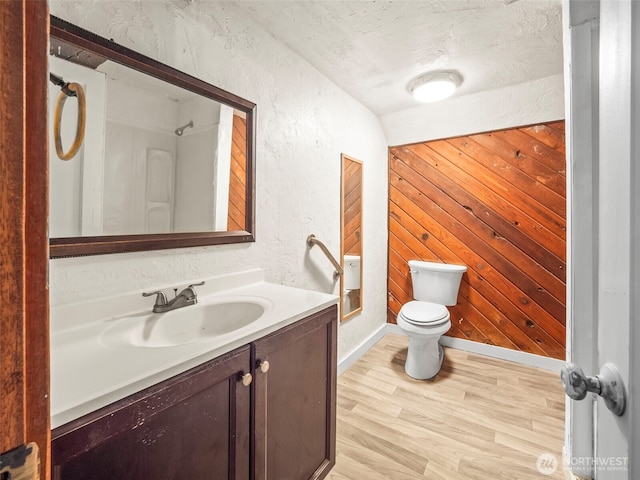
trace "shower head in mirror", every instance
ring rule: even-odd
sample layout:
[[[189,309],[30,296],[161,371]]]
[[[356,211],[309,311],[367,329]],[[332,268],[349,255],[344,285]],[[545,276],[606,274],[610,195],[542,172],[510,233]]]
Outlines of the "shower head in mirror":
[[[86,151],[98,152],[85,158],[84,167],[69,175],[62,162],[51,162],[50,169],[58,171],[50,180],[51,210],[49,251],[52,258],[145,251],[227,244],[254,242],[255,204],[256,104],[183,72],[56,17],[50,16],[50,69],[65,81],[79,81],[79,71],[83,72],[82,82],[87,84],[87,107],[91,102],[92,117],[86,119],[87,134],[82,144]],[[116,142],[106,141],[117,136],[123,127],[137,137],[136,159],[122,156],[129,151]],[[221,146],[235,153],[222,168],[178,168],[188,162],[192,165],[209,165],[212,156]],[[141,175],[131,175],[129,170],[120,168],[121,161],[140,162]],[[106,87],[114,81],[131,94],[123,103],[120,89]],[[123,191],[132,202],[125,208],[111,208],[120,204]],[[61,90],[49,82],[52,100]],[[193,215],[191,200],[197,201],[199,215]],[[163,131],[176,137],[177,143],[162,135]]]
[[[178,128],[175,130],[175,134],[178,136],[182,136],[186,128],[193,128],[194,125],[192,119],[189,123],[183,126]]]

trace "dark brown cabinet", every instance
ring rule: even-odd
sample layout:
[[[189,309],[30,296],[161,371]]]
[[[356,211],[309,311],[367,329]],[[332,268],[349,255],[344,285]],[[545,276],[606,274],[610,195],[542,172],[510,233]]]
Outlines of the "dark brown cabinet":
[[[253,388],[254,398],[253,422],[255,435],[252,463],[255,480],[303,480],[324,478],[335,463],[336,348],[337,310],[333,307],[274,333],[252,344],[252,353],[255,369]]]
[[[250,360],[250,347],[245,346],[198,367],[58,428],[52,432],[52,480],[192,479],[196,480],[227,479],[248,480],[250,476],[248,457],[250,449],[250,388],[243,383],[243,376],[247,373]]]
[[[324,478],[335,462],[335,422],[337,306],[332,307],[168,380],[55,429],[52,433],[52,480],[158,480],[163,479],[218,480],[303,480]]]

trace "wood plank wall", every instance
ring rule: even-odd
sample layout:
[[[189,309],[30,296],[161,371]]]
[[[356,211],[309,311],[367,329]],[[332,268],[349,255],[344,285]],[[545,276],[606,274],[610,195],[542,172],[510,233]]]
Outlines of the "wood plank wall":
[[[466,265],[457,306],[450,307],[452,327],[447,335],[560,359],[565,358],[566,246],[566,191],[564,121],[390,148],[389,163],[388,322],[395,323],[400,307],[413,298],[407,262],[410,258]]]
[[[246,119],[234,114],[233,121],[232,146],[231,157],[231,169],[229,189],[228,230],[232,231],[241,230],[246,230],[246,213],[245,209],[246,189],[245,178],[246,180],[246,166],[247,162],[246,153],[247,144],[246,139]]]
[[[361,255],[361,241],[362,213],[362,164],[358,162],[347,159],[343,165],[344,198],[343,215],[344,229],[343,234],[344,250],[344,254]]]

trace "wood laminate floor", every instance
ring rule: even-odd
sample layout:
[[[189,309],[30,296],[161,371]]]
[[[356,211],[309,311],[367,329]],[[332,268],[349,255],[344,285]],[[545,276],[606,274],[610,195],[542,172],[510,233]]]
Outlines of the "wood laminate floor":
[[[408,340],[405,336],[389,334],[338,378],[337,439],[337,461],[327,480],[480,479],[564,479],[561,462],[564,425],[564,395],[558,375],[552,372],[453,349],[445,349],[445,358],[442,369],[434,379],[425,381],[413,380],[403,372]],[[543,454],[552,454],[559,464],[554,474],[544,476],[538,469],[538,458]],[[539,464],[547,474],[554,460],[547,455],[549,462]]]

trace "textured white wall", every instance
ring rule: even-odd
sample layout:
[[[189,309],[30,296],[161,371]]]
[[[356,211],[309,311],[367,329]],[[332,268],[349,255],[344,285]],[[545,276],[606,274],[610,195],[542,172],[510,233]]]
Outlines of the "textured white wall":
[[[555,75],[543,79],[458,97],[455,96],[443,102],[424,104],[394,113],[382,116],[381,120],[389,145],[396,146],[495,130],[559,120],[564,118],[564,90],[563,75]]]
[[[317,247],[308,253],[305,241],[308,234],[315,233],[337,256],[340,249],[340,152],[364,161],[364,309],[362,314],[341,325],[339,332],[339,357],[349,353],[386,321],[387,169],[387,143],[378,118],[338,88],[303,60],[263,31],[231,5],[223,3],[210,4],[205,15],[198,8],[198,2],[120,2],[51,0],[50,8],[53,14],[252,101],[258,105],[256,177],[256,243],[139,253],[52,260],[50,267],[51,306],[170,284],[185,284],[192,279],[254,267],[264,268],[267,281],[338,294],[338,285],[332,281],[332,267]]]

